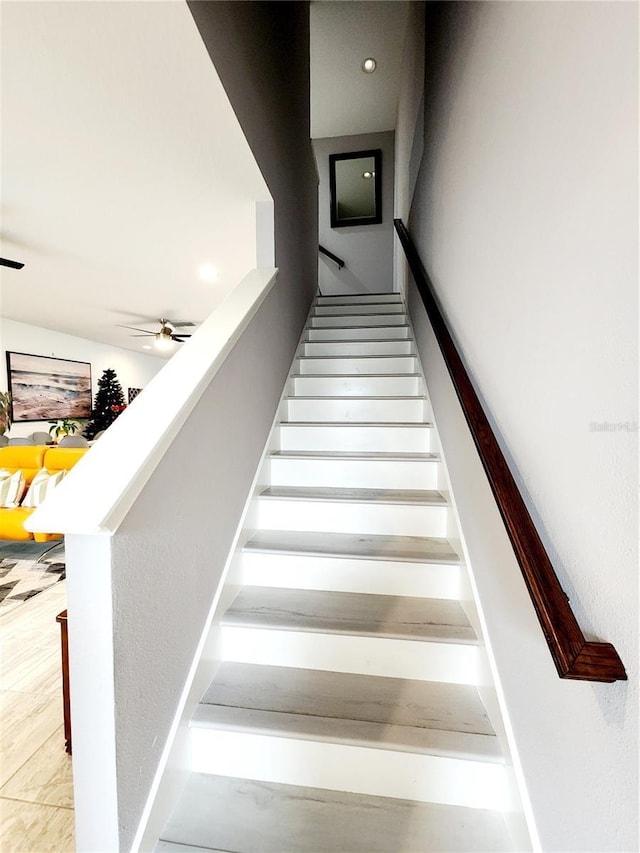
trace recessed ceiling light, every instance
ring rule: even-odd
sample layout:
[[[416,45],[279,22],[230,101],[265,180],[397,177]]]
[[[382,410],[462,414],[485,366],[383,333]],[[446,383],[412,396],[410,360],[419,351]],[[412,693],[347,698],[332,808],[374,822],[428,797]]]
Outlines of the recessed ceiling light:
[[[377,64],[376,60],[372,57],[367,57],[362,63],[361,68],[364,73],[371,74],[376,70]]]
[[[375,173],[371,171],[364,171],[362,174],[362,178],[366,180],[372,179]]]
[[[151,345],[143,345],[142,348],[146,350],[150,350],[152,349]]]
[[[212,282],[218,280],[219,274],[216,268],[212,264],[206,263],[201,265],[198,269],[198,275],[200,279],[206,282]]]

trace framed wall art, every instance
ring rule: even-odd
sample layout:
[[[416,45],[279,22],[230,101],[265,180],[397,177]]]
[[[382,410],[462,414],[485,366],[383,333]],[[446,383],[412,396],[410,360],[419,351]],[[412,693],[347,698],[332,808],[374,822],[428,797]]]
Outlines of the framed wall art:
[[[92,408],[91,364],[83,362],[7,351],[7,371],[12,409],[12,420],[16,422],[71,418],[77,419],[90,418]]]

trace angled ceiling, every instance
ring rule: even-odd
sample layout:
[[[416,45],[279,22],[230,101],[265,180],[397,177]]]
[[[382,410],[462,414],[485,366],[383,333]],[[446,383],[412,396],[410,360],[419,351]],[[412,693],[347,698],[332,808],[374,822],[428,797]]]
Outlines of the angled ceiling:
[[[409,2],[376,2],[317,0],[311,6],[311,136],[317,138],[395,130]],[[376,58],[377,68],[373,74],[364,74],[360,65],[366,57]]]
[[[184,2],[81,2],[2,2],[1,83],[2,106],[0,256],[25,262],[21,272],[0,267],[0,316],[138,351],[147,340],[133,337],[117,323],[156,329],[155,317],[201,322],[255,263],[255,202],[270,196]],[[218,281],[202,282],[196,270],[207,262],[219,271]]]
[[[132,337],[120,324],[157,330],[156,317],[201,322],[255,263],[255,202],[270,196],[184,1],[90,3],[85,0],[1,1],[0,256],[25,262],[21,272],[0,267],[0,316],[140,352],[148,340]],[[389,130],[394,128],[408,3],[351,1],[311,3],[313,137]],[[207,262],[219,270],[218,281],[201,282],[196,270]],[[372,54],[379,64],[373,76],[361,73],[360,63]]]

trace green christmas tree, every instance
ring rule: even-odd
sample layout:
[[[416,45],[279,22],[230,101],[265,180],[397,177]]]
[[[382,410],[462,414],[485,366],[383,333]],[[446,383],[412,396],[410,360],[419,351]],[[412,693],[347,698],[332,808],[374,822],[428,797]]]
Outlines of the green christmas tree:
[[[92,440],[98,432],[106,429],[126,407],[125,400],[122,388],[113,369],[107,367],[98,381],[98,390],[95,396],[92,416],[85,426],[84,434],[87,439]]]

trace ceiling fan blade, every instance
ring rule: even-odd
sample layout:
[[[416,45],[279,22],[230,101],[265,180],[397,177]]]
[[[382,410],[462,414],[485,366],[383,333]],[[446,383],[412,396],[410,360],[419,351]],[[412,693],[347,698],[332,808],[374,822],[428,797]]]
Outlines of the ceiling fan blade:
[[[131,327],[127,325],[117,324],[118,327],[132,330],[142,332],[148,335],[153,335],[156,333],[136,327]]]
[[[175,327],[194,327],[195,325],[196,324],[190,321],[170,321],[171,325]]]
[[[186,339],[191,337],[191,335],[185,335],[179,334],[181,335],[173,335],[171,336],[173,340],[180,342],[184,342],[185,340]]]
[[[8,267],[15,269],[21,269],[24,267],[24,263],[19,262],[3,258],[0,258],[0,265]]]

